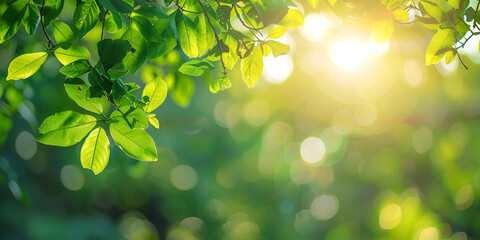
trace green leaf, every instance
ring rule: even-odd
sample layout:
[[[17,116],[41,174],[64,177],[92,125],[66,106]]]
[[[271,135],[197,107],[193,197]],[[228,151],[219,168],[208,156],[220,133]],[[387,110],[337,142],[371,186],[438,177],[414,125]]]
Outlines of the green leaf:
[[[124,62],[119,62],[110,68],[107,73],[113,79],[118,79],[128,74],[128,70],[125,67],[123,63]]]
[[[60,14],[63,9],[64,4],[64,0],[45,0],[45,5],[43,10],[44,16],[43,15],[44,22],[44,26],[47,27],[53,19],[55,19]]]
[[[60,69],[60,73],[72,78],[79,77],[86,73],[90,71],[91,67],[91,66],[88,60],[84,59],[80,59],[65,66]]]
[[[96,175],[102,172],[105,168],[108,162],[110,152],[109,147],[110,143],[108,138],[103,128],[100,127],[93,130],[86,139],[83,145],[82,144],[80,159],[81,159],[82,167],[87,169],[91,169],[94,173]]]
[[[212,93],[217,93],[218,91],[227,89],[231,87],[231,82],[228,78],[221,76],[223,77],[220,77],[211,83],[209,88]]]
[[[437,54],[439,51],[443,49],[452,47],[455,43],[456,42],[455,33],[453,29],[439,29],[438,31],[433,37],[427,48],[426,55],[426,63],[427,65],[439,63],[438,62],[445,56],[446,52],[441,53]]]
[[[35,4],[29,3],[26,10],[22,23],[24,26],[26,31],[29,35],[33,35],[35,32],[40,21],[40,17],[38,8]]]
[[[123,122],[127,124],[130,128],[138,128],[143,129],[148,127],[147,116],[145,112],[142,109],[138,108],[134,108],[129,105],[124,105],[119,107],[119,110],[115,110],[111,115],[110,118],[118,122]]]
[[[409,19],[409,13],[403,9],[397,9],[393,11],[394,16],[398,21],[407,22]]]
[[[99,97],[103,96],[105,94],[109,94],[111,90],[112,86],[112,82],[108,79],[100,75],[100,74],[96,68],[92,68],[88,75],[88,80],[92,87],[92,96]]]
[[[172,51],[177,45],[177,41],[175,37],[171,27],[168,27],[162,35],[162,41],[158,42],[148,41],[147,44],[148,51],[147,56],[148,59],[152,59],[157,58],[166,54]]]
[[[52,145],[65,147],[67,146],[71,146],[81,141],[93,128],[96,124],[97,120],[93,116],[86,115],[71,111],[63,111],[56,114],[47,118],[42,124],[39,128],[39,132],[43,135],[36,139],[43,144]]]
[[[118,105],[120,104],[123,97],[127,94],[128,90],[128,89],[121,79],[118,79],[114,81],[112,87],[112,97],[115,103]]]
[[[276,57],[288,54],[289,50],[290,50],[290,46],[276,41],[271,40],[266,42],[270,48],[275,58]]]
[[[45,61],[47,57],[47,53],[43,52],[24,54],[17,57],[11,62],[8,68],[8,74],[6,80],[14,80],[25,79],[33,75],[41,66]]]
[[[121,149],[124,152],[129,156],[136,159],[146,161],[157,161],[157,153],[155,143],[151,137],[142,129],[131,129],[124,121],[119,123],[115,123],[110,125],[110,132],[115,142]]]
[[[184,74],[191,76],[199,76],[203,75],[204,71],[207,70],[213,70],[215,69],[214,65],[207,60],[199,60],[195,59],[184,63],[179,69],[178,71]]]
[[[222,43],[223,61],[227,69],[231,70],[237,61],[239,57],[236,51],[238,46],[238,42],[235,37],[234,38],[231,34],[227,34],[223,33],[218,37],[220,38]],[[207,59],[211,61],[216,61],[220,60],[220,53],[218,43],[212,50],[211,54],[209,55]]]
[[[175,15],[175,21],[177,30],[180,40],[180,45],[182,49],[187,56],[191,58],[196,58],[200,56],[198,45],[197,32],[194,23],[180,11],[177,11]]]
[[[148,122],[153,126],[158,129],[159,127],[159,123],[158,119],[157,119],[155,114],[150,114],[146,117],[148,117]]]
[[[100,3],[108,10],[113,12],[124,13],[130,13],[133,11],[133,7],[127,3],[121,0],[99,0]]]
[[[14,35],[18,30],[25,14],[26,13],[28,1],[26,0],[20,0],[15,2],[8,7],[3,14],[0,19],[0,44],[2,43]]]
[[[85,83],[82,79],[76,78],[67,78],[65,81],[65,89],[69,97],[79,106],[87,110],[98,114],[102,114],[103,110],[101,103],[99,98],[91,98],[91,92],[90,86]]]
[[[147,102],[145,107],[144,108],[145,112],[149,113],[153,111],[161,105],[164,101],[167,95],[167,91],[168,91],[166,83],[160,77],[156,77],[149,81],[147,85],[146,85],[142,94],[142,99],[148,98],[148,102]]]
[[[382,44],[388,41],[391,37],[393,33],[394,28],[394,24],[393,19],[384,19],[386,20],[381,20],[374,23],[372,29],[372,36],[371,34],[372,39],[375,44]]]
[[[276,39],[280,38],[286,34],[287,28],[283,26],[275,26],[270,32],[268,36],[268,37],[272,39]]]
[[[147,45],[145,40],[143,36],[139,32],[134,29],[130,28],[123,34],[121,38],[125,40],[129,41],[132,47],[132,51],[127,53],[127,54],[123,60],[125,66],[133,76],[137,70],[143,65],[147,57]]]
[[[132,28],[133,28],[141,33],[145,38],[149,39],[149,41],[155,41],[157,42],[162,40],[162,38],[161,33],[156,30],[153,25],[147,18],[140,16],[135,16],[131,18]]]
[[[55,50],[54,53],[59,62],[63,64],[63,65],[67,65],[78,60],[83,59],[90,59],[90,55],[89,51],[85,48],[80,46],[72,45],[69,48],[65,49],[60,47]]]
[[[52,29],[53,35],[55,39],[58,44],[67,43],[69,43],[75,40],[74,34],[68,25],[64,23],[57,20],[54,20],[50,23],[52,23]]]
[[[207,19],[204,14],[199,14],[195,20],[196,20],[195,24],[197,29],[196,34],[198,49],[198,55],[200,56],[204,54],[213,44],[215,40],[215,37],[211,27],[209,24]]]
[[[101,62],[105,71],[107,71],[116,64],[121,63],[127,54],[127,52],[130,52],[132,47],[128,41],[120,39],[114,39],[116,40],[109,39],[105,39],[97,43],[97,48],[100,59]]]
[[[258,81],[263,71],[263,58],[261,48],[261,46],[257,45],[259,46],[255,46],[251,54],[241,60],[241,70],[243,79],[247,85],[249,87],[253,87]]]
[[[123,25],[121,15],[115,12],[109,12],[106,14],[105,21],[105,31],[110,33],[114,33],[119,31],[122,27]]]
[[[301,11],[296,9],[289,9],[288,12],[279,24],[279,25],[284,26],[288,28],[296,28],[302,26],[303,26],[303,22],[304,20],[303,15]]]
[[[74,13],[73,20],[73,29],[77,37],[81,38],[93,28],[97,22],[100,11],[95,1],[96,0],[83,0],[76,8]]]

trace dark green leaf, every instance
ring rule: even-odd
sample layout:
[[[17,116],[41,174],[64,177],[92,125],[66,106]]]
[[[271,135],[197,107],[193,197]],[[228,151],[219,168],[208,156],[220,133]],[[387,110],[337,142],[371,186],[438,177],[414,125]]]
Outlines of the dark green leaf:
[[[97,43],[97,48],[104,70],[107,71],[116,64],[121,63],[127,54],[127,52],[131,51],[132,47],[128,41],[119,39],[111,40],[113,39],[105,39]]]
[[[146,41],[140,33],[134,29],[130,28],[123,34],[121,38],[125,40],[129,41],[132,47],[132,51],[127,53],[127,54],[123,60],[125,66],[133,76],[137,70],[142,66],[145,61],[147,57],[147,48]]]
[[[127,3],[121,0],[99,0],[100,4],[101,4],[108,10],[113,12],[124,13],[130,13],[133,11],[133,7]]]
[[[60,14],[63,9],[64,4],[64,0],[45,0],[45,6],[43,10],[43,12],[44,18],[43,16],[44,25],[45,27],[49,25],[52,20],[56,18]]]
[[[28,1],[26,0],[20,0],[15,2],[7,8],[3,14],[0,18],[0,44],[7,40],[17,32],[19,28],[27,9],[27,5]]]
[[[39,11],[38,10],[37,6],[31,3],[27,5],[27,9],[23,18],[22,23],[24,26],[26,31],[29,35],[33,35],[35,32],[39,23],[40,19]]]
[[[75,61],[65,66],[60,69],[60,73],[72,78],[79,77],[86,73],[90,71],[91,67],[91,66],[88,60],[84,59],[80,59],[80,60]]]
[[[97,4],[96,4],[95,0],[84,0],[76,7],[73,18],[73,28],[75,33],[77,37],[81,38],[93,28],[97,22],[100,11]]]

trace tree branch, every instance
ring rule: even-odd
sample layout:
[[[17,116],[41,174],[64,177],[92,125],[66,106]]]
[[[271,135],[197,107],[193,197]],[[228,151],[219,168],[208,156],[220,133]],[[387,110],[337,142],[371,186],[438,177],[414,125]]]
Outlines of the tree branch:
[[[50,38],[46,31],[44,24],[43,16],[43,12],[45,4],[45,0],[43,0],[43,2],[40,11],[40,20],[43,32],[46,37],[48,41],[49,45],[47,48],[48,51],[52,49],[57,46],[54,43]]]
[[[201,1],[199,0],[197,0],[197,1],[201,7],[206,18],[213,31],[215,37],[217,42],[218,47],[219,45],[220,59],[224,72],[223,70],[223,73],[226,77],[226,67],[223,58],[223,48],[220,40],[216,30],[210,19],[210,18]]]

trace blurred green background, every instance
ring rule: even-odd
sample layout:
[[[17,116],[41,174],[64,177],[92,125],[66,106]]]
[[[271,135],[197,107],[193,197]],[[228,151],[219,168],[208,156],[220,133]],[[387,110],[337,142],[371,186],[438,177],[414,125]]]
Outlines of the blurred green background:
[[[170,239],[410,239],[426,240],[447,239],[480,239],[480,206],[477,199],[480,189],[480,98],[478,37],[473,37],[461,52],[469,69],[465,70],[456,59],[451,65],[424,66],[425,49],[433,33],[415,25],[396,28],[393,38],[388,44],[376,45],[369,42],[369,25],[337,18],[330,12],[306,13],[305,26],[288,32],[280,41],[291,44],[293,50],[286,56],[265,59],[264,76],[255,88],[248,89],[242,81],[238,66],[229,74],[233,88],[213,95],[202,78],[194,79],[195,89],[188,107],[179,107],[170,97],[156,113],[160,122],[160,129],[148,128],[157,145],[160,161],[152,163],[141,162],[128,158],[112,143],[110,160],[104,172],[95,177],[90,170],[82,169],[79,158],[81,145],[65,148],[42,145],[36,142],[38,125],[47,117],[62,110],[84,111],[66,96],[57,59],[49,58],[42,69],[28,80],[5,82],[8,63],[19,54],[42,49],[40,32],[36,41],[22,31],[0,47],[0,203],[0,239]],[[165,65],[175,70],[184,56],[175,51],[148,64],[134,77],[125,79],[139,84]],[[94,33],[83,42],[93,55],[95,51]]]

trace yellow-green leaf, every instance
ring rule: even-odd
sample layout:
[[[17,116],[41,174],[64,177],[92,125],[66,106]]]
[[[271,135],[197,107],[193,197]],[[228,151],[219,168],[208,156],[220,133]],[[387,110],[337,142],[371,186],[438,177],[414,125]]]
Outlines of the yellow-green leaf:
[[[95,129],[89,134],[81,148],[81,161],[83,168],[90,169],[94,172],[95,176],[96,175],[103,171],[107,164],[109,159],[110,150],[109,149],[110,142],[103,128],[100,127]]]
[[[303,15],[301,11],[296,9],[289,9],[288,12],[279,24],[279,25],[284,26],[288,28],[294,28],[298,27],[303,26],[304,19]]]
[[[159,123],[158,119],[157,119],[155,114],[150,114],[146,117],[148,117],[148,120],[151,125],[158,129],[159,127]]]
[[[157,77],[153,79],[146,85],[142,94],[142,98],[143,100],[148,99],[144,108],[145,112],[147,112],[147,113],[151,112],[160,106],[164,101],[167,95],[167,84],[159,77]]]
[[[403,9],[397,9],[393,11],[394,16],[398,21],[407,22],[409,19],[409,13]]]
[[[439,63],[438,62],[445,56],[446,52],[441,53],[437,54],[440,50],[452,47],[455,43],[456,42],[455,33],[453,29],[439,29],[439,30],[433,37],[427,48],[426,55],[426,63],[427,65]]]
[[[209,88],[212,93],[216,93],[221,90],[227,89],[231,87],[231,81],[227,78],[223,76],[221,77],[220,77],[211,83]]]
[[[32,53],[20,55],[11,62],[8,68],[8,74],[6,80],[14,80],[25,79],[33,75],[41,66],[45,61],[47,57],[47,53],[43,52],[38,52],[36,53]]]
[[[263,71],[264,64],[263,63],[263,56],[260,44],[259,46],[255,46],[251,54],[241,60],[241,70],[243,79],[247,85],[249,87],[253,87],[258,81]]]
[[[378,21],[373,24],[372,33],[371,37],[372,37],[373,42],[376,44],[381,44],[387,42],[391,37],[393,33],[394,27],[393,20],[391,19],[385,19],[387,20],[382,20]]]
[[[316,8],[320,0],[307,0],[310,5],[315,8]]]
[[[283,37],[287,30],[287,27],[281,26],[275,26],[270,32],[268,36],[269,38],[273,39],[277,39]]]
[[[85,48],[80,46],[72,45],[69,48],[65,49],[60,47],[56,49],[54,53],[57,59],[64,65],[68,65],[68,64],[76,61],[82,59],[87,59],[87,61],[90,57],[90,52]]]
[[[119,122],[110,125],[110,132],[116,144],[129,156],[136,159],[146,161],[157,161],[157,153],[154,140],[142,129],[136,129],[138,128],[131,129],[127,124],[123,122]]]

